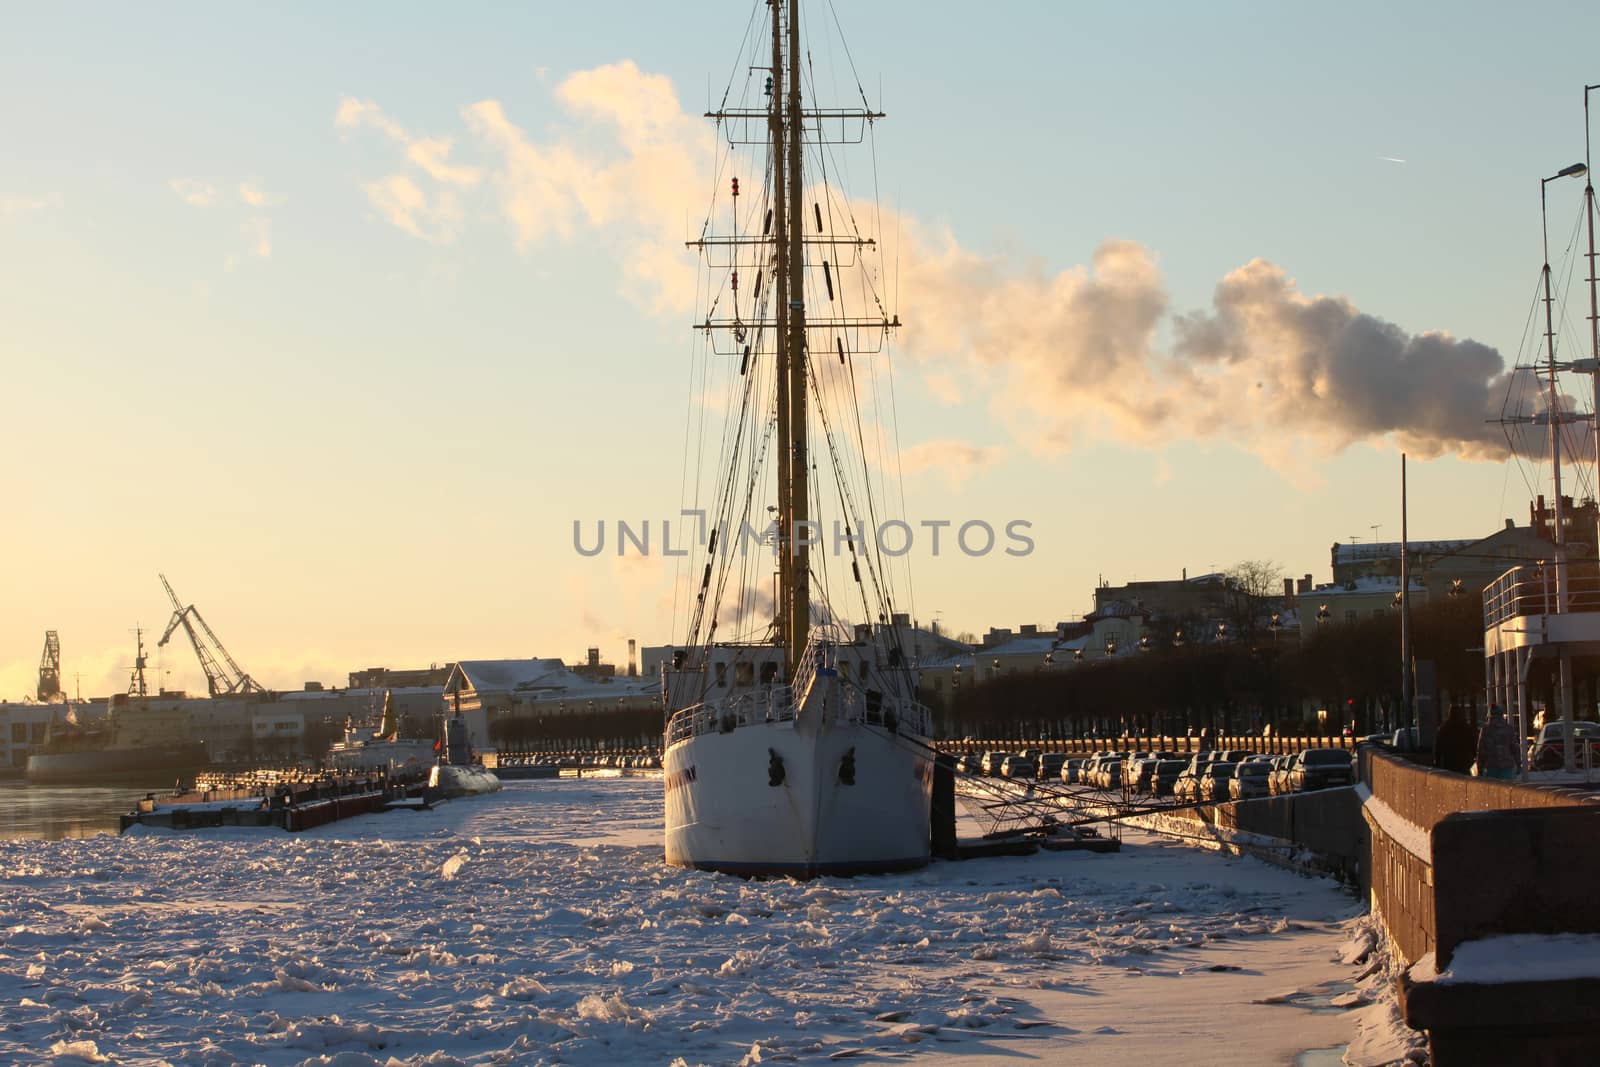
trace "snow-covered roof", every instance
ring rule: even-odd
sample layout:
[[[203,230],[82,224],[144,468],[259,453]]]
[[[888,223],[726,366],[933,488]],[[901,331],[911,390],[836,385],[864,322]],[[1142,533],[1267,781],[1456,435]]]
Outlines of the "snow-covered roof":
[[[533,698],[555,694],[576,699],[609,698],[650,693],[659,690],[659,681],[651,678],[623,676],[598,680],[582,676],[571,670],[559,658],[533,659],[461,661],[455,665],[444,691],[452,693],[469,689],[478,693],[502,693]]]
[[[1336,543],[1333,548],[1333,561],[1335,565],[1400,558],[1401,542],[1376,542],[1372,543]],[[1477,543],[1475,539],[1455,539],[1430,541],[1407,541],[1406,547],[1412,557],[1445,555]]]
[[[445,688],[448,693],[469,687],[478,692],[513,692],[551,688],[566,688],[575,683],[582,684],[583,680],[571,672],[560,658],[532,658],[471,661],[462,660],[457,663]]]
[[[1363,576],[1344,583],[1322,585],[1304,596],[1314,598],[1384,594],[1397,592],[1401,586],[1398,577],[1372,576]],[[1412,579],[1410,586],[1412,591],[1426,592],[1426,585],[1418,579]]]

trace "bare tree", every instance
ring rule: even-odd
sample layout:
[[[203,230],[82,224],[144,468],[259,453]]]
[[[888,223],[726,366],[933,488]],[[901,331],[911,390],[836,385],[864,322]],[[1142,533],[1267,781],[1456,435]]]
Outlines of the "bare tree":
[[[1262,621],[1271,615],[1269,604],[1281,599],[1283,570],[1281,565],[1272,560],[1247,560],[1239,563],[1225,572],[1232,594],[1233,606],[1231,622],[1239,636],[1253,636],[1260,627]]]

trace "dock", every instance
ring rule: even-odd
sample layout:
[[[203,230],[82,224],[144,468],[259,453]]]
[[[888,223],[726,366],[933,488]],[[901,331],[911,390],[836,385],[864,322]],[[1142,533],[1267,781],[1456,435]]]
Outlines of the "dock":
[[[169,796],[151,794],[138,802],[135,810],[120,816],[121,833],[136,825],[181,830],[217,827],[255,827],[297,832],[360,815],[385,810],[427,808],[442,798],[429,796],[427,767],[350,773],[282,775],[272,771],[205,781],[188,794]]]

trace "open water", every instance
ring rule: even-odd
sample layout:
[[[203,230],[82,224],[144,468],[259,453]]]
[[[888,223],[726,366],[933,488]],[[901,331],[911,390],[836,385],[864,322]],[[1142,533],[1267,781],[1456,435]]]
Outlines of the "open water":
[[[29,784],[21,779],[0,780],[0,839],[37,839],[50,840],[85,837],[103,833],[117,834],[120,814],[133,809],[136,801],[151,792],[170,792],[172,784],[170,777],[164,785],[154,782],[141,787],[124,786],[104,787]]]

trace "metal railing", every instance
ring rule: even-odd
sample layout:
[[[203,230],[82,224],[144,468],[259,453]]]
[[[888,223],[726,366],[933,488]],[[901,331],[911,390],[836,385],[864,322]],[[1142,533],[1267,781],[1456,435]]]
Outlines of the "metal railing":
[[[788,685],[776,685],[757,691],[739,695],[725,701],[705,702],[681,709],[669,720],[666,732],[666,744],[670,745],[704,733],[729,732],[742,726],[792,720],[795,716],[794,688]]]
[[[1515,618],[1539,615],[1584,612],[1600,612],[1600,568],[1594,561],[1552,560],[1516,566],[1507,571],[1489,585],[1484,592],[1484,624],[1486,631]]]
[[[750,725],[792,721],[796,718],[801,698],[797,685],[775,685],[765,689],[736,696],[726,701],[704,702],[680,710],[668,721],[665,744],[670,745],[705,733],[728,732]],[[841,687],[841,702],[835,713],[835,720],[848,723],[863,723],[894,731],[927,736],[931,733],[932,713],[928,707],[914,700],[894,699],[886,695],[875,701],[868,699],[867,691],[852,682]],[[805,677],[814,681],[814,671]]]

